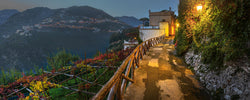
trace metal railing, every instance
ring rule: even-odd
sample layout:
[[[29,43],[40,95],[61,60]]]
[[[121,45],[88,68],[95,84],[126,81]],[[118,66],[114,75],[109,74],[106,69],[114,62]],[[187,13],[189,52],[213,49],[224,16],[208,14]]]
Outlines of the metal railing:
[[[158,37],[152,38],[146,41],[145,41],[136,47],[132,53],[125,59],[113,76],[101,89],[92,99],[95,100],[101,100],[106,98],[109,100],[113,100],[115,99],[122,100],[125,92],[126,88],[131,82],[134,83],[134,73],[136,68],[139,67],[139,62],[141,58],[142,60],[144,53],[145,55],[147,50],[148,51],[150,47],[151,47],[161,42],[165,37],[166,36],[162,36]]]
[[[158,26],[140,26],[140,29],[160,29],[160,27]]]

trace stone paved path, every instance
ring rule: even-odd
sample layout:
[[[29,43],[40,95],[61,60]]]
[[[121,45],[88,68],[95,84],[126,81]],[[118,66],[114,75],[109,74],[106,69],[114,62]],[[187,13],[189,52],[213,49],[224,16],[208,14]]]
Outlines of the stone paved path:
[[[198,82],[194,77],[194,74],[190,71],[192,70],[187,69],[186,66],[181,59],[173,55],[174,49],[173,41],[173,37],[166,39],[161,43],[156,46],[150,48],[150,49],[140,62],[140,67],[135,70],[135,83],[131,84],[127,89],[125,94],[124,97],[125,100],[209,100],[209,97],[200,86]]]

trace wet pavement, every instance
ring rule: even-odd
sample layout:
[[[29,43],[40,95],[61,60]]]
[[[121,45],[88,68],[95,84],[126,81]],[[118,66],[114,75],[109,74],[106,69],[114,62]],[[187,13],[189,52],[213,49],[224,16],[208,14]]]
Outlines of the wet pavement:
[[[124,100],[209,100],[210,98],[207,94],[202,88],[199,84],[191,70],[187,69],[185,64],[182,59],[178,58],[179,57],[174,56],[173,51],[174,53],[173,37],[166,39],[161,43],[155,46],[150,48],[150,49],[140,62],[140,67],[135,70],[135,83],[134,83],[129,86],[128,87],[124,96]]]

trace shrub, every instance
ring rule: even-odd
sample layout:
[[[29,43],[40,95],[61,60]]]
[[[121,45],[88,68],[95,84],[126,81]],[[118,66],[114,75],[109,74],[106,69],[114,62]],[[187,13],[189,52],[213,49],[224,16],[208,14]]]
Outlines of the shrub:
[[[180,23],[180,27],[176,36],[175,40],[178,44],[176,48],[177,50],[177,54],[180,55],[184,53],[188,48],[188,47],[192,47],[192,49],[197,51],[202,54],[202,61],[207,64],[211,65],[211,68],[218,68],[222,67],[224,62],[234,60],[240,58],[241,56],[248,55],[249,57],[249,47],[247,47],[247,43],[249,42],[249,38],[250,26],[248,18],[249,18],[249,8],[250,4],[249,0],[215,0],[193,1],[189,1],[191,0],[185,1],[184,0],[180,2],[179,9],[179,13],[178,20]],[[195,7],[198,4],[202,4],[203,8],[202,11],[197,11]]]
[[[67,53],[65,50],[61,50],[63,51],[60,51],[53,55],[47,58],[48,65],[52,67],[53,68],[57,69],[61,67],[69,65],[71,61],[72,62],[75,61],[80,60],[80,57],[75,55],[70,54],[72,53]]]

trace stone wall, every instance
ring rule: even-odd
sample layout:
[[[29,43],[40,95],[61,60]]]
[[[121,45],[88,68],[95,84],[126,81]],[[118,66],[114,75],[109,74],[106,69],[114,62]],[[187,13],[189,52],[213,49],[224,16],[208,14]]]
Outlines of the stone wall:
[[[141,41],[145,41],[152,38],[157,37],[158,37],[164,34],[164,30],[158,29],[140,29],[140,38],[143,40]]]
[[[248,59],[247,57],[243,57],[243,58],[233,62],[228,62],[224,65],[229,66],[225,68],[224,69],[215,71],[209,70],[209,65],[208,65],[201,63],[201,55],[197,54],[194,54],[194,51],[190,50],[185,55],[185,59],[186,63],[193,67],[193,68],[195,72],[196,76],[198,76],[200,81],[205,87],[207,89],[213,92],[211,93],[214,94],[220,90],[222,90],[224,99],[228,100],[233,99],[239,97],[240,100],[250,100],[250,69]]]

